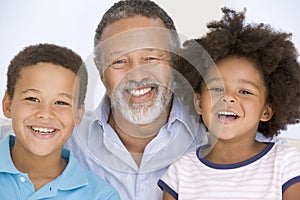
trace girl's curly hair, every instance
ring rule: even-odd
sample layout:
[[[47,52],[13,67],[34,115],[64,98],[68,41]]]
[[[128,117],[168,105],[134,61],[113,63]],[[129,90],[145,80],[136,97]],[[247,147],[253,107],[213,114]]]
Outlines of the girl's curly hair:
[[[291,39],[292,34],[276,31],[270,26],[262,23],[258,24],[245,24],[245,10],[239,13],[226,7],[222,9],[224,16],[220,21],[213,21],[206,26],[211,30],[205,36],[198,39],[186,41],[183,46],[180,58],[175,62],[175,69],[181,73],[189,81],[195,92],[200,93],[201,89],[201,82],[204,80],[192,63],[199,63],[203,62],[203,58],[196,54],[200,52],[196,50],[195,42],[203,47],[208,53],[215,63],[227,57],[233,56],[245,58],[254,64],[261,73],[267,90],[267,98],[266,103],[270,104],[275,112],[272,118],[268,121],[259,123],[258,131],[262,133],[267,137],[278,135],[280,130],[286,130],[288,124],[294,124],[299,123],[299,114],[300,90],[299,86],[300,78],[300,68],[298,60],[297,62],[298,53]],[[200,71],[203,76],[208,69],[208,67],[201,67]]]

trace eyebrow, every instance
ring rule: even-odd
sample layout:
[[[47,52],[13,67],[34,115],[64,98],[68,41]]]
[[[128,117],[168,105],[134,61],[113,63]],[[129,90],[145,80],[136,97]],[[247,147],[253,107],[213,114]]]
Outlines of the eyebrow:
[[[245,83],[251,85],[257,89],[259,89],[259,86],[253,82],[245,79],[240,79],[239,82],[241,83]],[[214,81],[218,81],[223,82],[222,78],[215,77],[217,78],[213,78],[206,80],[205,81],[206,84],[210,83]]]
[[[259,86],[253,82],[248,80],[242,79],[238,81],[244,83],[254,86],[256,89],[259,89]]]
[[[127,53],[131,52],[133,51],[119,50],[118,51],[114,51],[109,53],[109,56],[113,56],[117,55],[121,56]],[[144,48],[140,49],[136,49],[136,51],[143,50],[149,51],[152,52],[154,51],[165,52],[164,50],[157,48]]]
[[[123,50],[119,50],[119,51],[110,52],[108,55],[108,56],[113,57],[122,55],[127,51]]]
[[[30,92],[37,93],[41,93],[41,91],[35,89],[29,88],[31,89],[27,89],[23,91],[22,90],[22,94],[25,94]],[[63,97],[70,98],[68,99],[73,100],[73,98],[74,100],[73,95],[65,93],[58,93],[58,96]]]
[[[25,94],[31,92],[38,93],[42,93],[38,90],[34,89],[27,89],[23,91],[22,90],[22,94]]]

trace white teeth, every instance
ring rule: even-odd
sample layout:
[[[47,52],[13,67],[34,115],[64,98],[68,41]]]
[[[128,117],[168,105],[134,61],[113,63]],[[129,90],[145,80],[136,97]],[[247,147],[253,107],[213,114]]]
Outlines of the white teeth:
[[[135,97],[143,95],[149,92],[150,90],[151,92],[151,88],[145,88],[143,89],[138,89],[132,90],[131,89],[130,94]]]
[[[32,128],[35,132],[39,132],[41,134],[47,134],[51,133],[55,131],[55,129],[44,128],[38,127],[32,127]]]
[[[222,112],[218,112],[218,115],[233,116],[238,116],[238,115],[232,112],[220,111]]]

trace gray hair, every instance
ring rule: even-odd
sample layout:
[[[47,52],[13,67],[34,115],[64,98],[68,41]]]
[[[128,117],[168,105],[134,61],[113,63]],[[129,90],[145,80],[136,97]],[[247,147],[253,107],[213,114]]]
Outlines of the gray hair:
[[[176,50],[172,50],[172,52],[177,50],[179,46],[179,38],[173,21],[169,15],[159,6],[155,3],[149,0],[121,0],[113,5],[103,16],[96,30],[96,33],[94,39],[95,55],[97,63],[100,64],[101,60],[100,56],[101,52],[97,49],[97,45],[99,45],[102,34],[105,27],[121,19],[133,17],[138,15],[143,16],[150,18],[157,19],[157,18],[161,20],[167,29],[169,29],[172,36],[172,46],[176,48]]]

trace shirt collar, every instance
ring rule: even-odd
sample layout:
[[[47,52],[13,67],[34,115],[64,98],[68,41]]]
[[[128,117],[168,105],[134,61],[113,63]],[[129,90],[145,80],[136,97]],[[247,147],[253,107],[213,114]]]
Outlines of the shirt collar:
[[[172,132],[171,130],[172,128],[172,124],[177,121],[178,121],[184,124],[189,131],[189,132],[195,140],[195,134],[198,132],[199,128],[199,115],[194,113],[192,115],[194,115],[195,116],[191,116],[191,114],[192,113],[188,113],[182,108],[184,107],[180,101],[176,98],[175,99],[173,94],[173,98],[172,107],[170,113],[169,119],[166,125],[168,130]],[[96,120],[102,127],[107,125],[108,124],[108,120],[109,114],[111,107],[111,102],[108,96],[106,95],[105,94],[96,110],[95,111],[96,117],[94,121],[95,124]]]
[[[73,153],[66,149],[63,149],[62,153],[62,157],[66,160],[68,161],[68,163],[65,169],[61,175],[57,178],[58,185],[58,189],[63,190],[69,190],[77,188],[88,184],[88,180],[86,172],[79,164],[77,160],[74,156]]]
[[[14,145],[15,141],[15,136],[11,135],[8,135],[0,141],[0,150],[1,154],[0,159],[0,172],[4,172],[13,174],[17,174],[20,173],[16,168],[13,163],[10,152],[10,147]]]
[[[65,149],[63,149],[62,156],[64,159],[68,161],[68,163],[65,169],[61,175],[56,179],[57,183],[57,189],[64,190],[68,190],[80,187],[88,184],[88,179],[85,170],[81,167],[80,166],[77,160],[74,156],[69,150]],[[18,170],[17,170],[12,161],[10,151],[10,147],[14,145],[15,141],[15,136],[11,135],[9,135],[0,141],[0,150],[1,154],[0,159],[0,172],[3,172],[12,174],[16,174],[23,173]]]

